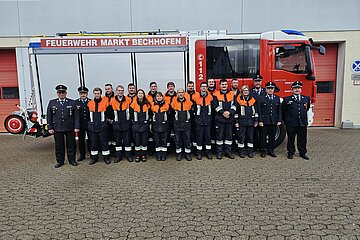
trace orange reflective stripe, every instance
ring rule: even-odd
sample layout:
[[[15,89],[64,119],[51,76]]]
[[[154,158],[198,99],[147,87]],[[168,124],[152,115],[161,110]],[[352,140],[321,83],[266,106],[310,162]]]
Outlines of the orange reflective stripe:
[[[237,99],[237,103],[238,101],[239,105],[244,106],[251,106],[255,105],[256,99],[252,97],[247,101],[243,99],[241,99],[241,95],[238,95]]]
[[[179,102],[177,98],[173,100],[171,106],[175,111],[181,111],[181,102]],[[191,110],[192,104],[193,104],[190,100],[185,98],[185,101],[183,103],[183,111],[187,111]]]
[[[98,112],[105,112],[108,106],[109,106],[109,103],[106,99],[105,102],[103,97],[102,100],[99,102],[98,107]],[[88,102],[89,111],[95,112],[95,107],[96,103],[95,103],[94,99]]]
[[[216,96],[218,100],[223,102],[225,101],[224,94],[221,93],[221,91],[217,91],[212,95]],[[234,100],[234,93],[232,91],[228,91],[230,92],[226,93],[227,102],[230,102]]]
[[[169,104],[165,102],[164,105],[161,106],[161,107],[157,104],[152,103],[151,105],[151,109],[153,113],[154,111],[156,114],[159,110],[159,106],[160,108],[160,112],[165,112],[169,110]]]
[[[113,110],[120,111],[122,111],[128,109],[130,105],[131,101],[131,99],[125,96],[124,95],[125,99],[123,102],[121,110],[120,107],[120,102],[116,99],[114,98],[116,97],[111,98],[110,103],[111,107],[112,105]]]
[[[134,111],[140,113],[140,105],[136,102],[138,101],[133,101],[130,106]],[[143,111],[141,112],[146,112],[150,109],[149,104],[144,104],[143,107]]]
[[[205,106],[206,106],[210,105],[213,99],[213,98],[209,92],[208,94],[205,98]],[[200,94],[198,95],[197,95],[195,99],[194,98],[196,104],[202,106],[203,106],[203,96],[202,98]]]

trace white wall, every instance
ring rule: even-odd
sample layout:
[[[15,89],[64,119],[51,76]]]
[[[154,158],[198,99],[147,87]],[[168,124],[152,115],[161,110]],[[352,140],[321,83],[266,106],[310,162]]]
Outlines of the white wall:
[[[81,30],[94,31],[145,31],[161,29],[166,30],[222,29],[232,32],[262,32],[277,29],[294,29],[310,31],[346,30],[360,30],[360,0],[344,0],[340,4],[338,0],[305,0],[301,1],[289,0],[228,0],[224,1],[206,0],[184,0],[180,1],[168,0],[17,0],[0,0],[0,36],[30,36],[38,34],[53,35],[57,32],[77,32]]]

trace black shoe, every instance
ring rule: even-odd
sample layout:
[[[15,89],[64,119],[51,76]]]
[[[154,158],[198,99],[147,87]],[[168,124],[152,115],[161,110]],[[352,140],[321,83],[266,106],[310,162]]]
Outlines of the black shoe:
[[[121,161],[123,159],[121,158],[116,158],[114,161],[114,163],[117,163]]]
[[[91,165],[95,164],[98,160],[96,159],[91,159],[89,163],[89,165]]]
[[[141,160],[142,162],[146,162],[147,161],[146,156],[141,156]]]
[[[300,157],[304,159],[305,160],[309,160],[309,157],[305,154],[300,154]]]
[[[244,151],[240,151],[239,154],[240,159],[241,158],[245,158],[245,152]]]
[[[278,157],[277,156],[273,151],[269,151],[271,152],[268,152],[268,155],[274,158]]]
[[[261,152],[260,157],[265,158],[266,157],[266,153],[265,152]]]
[[[191,161],[192,159],[191,154],[187,154],[186,153],[185,158],[187,161]]]
[[[176,159],[177,161],[181,161],[182,157],[181,154],[176,154]]]
[[[81,156],[76,160],[79,162],[85,159],[87,157],[83,156]]]
[[[136,156],[135,161],[135,162],[139,163],[141,161],[140,156]]]
[[[104,161],[106,164],[110,164],[111,163],[110,159],[106,158],[105,157]]]
[[[217,153],[216,156],[216,158],[220,160],[221,158],[222,160],[222,154],[221,153]]]
[[[254,155],[253,151],[249,151],[248,154],[249,158],[253,158],[254,156]]]
[[[212,154],[210,153],[206,153],[207,160],[208,159],[212,159]]]
[[[225,155],[227,158],[234,159],[235,158],[231,152],[226,152]]]
[[[166,152],[164,152],[162,157],[162,161],[166,161],[167,156]]]
[[[162,161],[162,155],[161,157],[158,153],[156,156],[156,160],[158,161]]]
[[[55,166],[55,168],[59,168],[63,166],[65,164],[63,163],[56,163]]]
[[[131,155],[128,154],[127,153],[126,158],[128,161],[129,162],[133,162],[133,159]]]
[[[201,160],[202,158],[202,157],[201,153],[197,153],[196,155],[196,159]]]
[[[74,166],[78,166],[78,163],[75,161],[71,162],[70,163],[69,161],[70,165]]]
[[[293,154],[289,153],[288,152],[287,158],[289,159],[293,159]]]

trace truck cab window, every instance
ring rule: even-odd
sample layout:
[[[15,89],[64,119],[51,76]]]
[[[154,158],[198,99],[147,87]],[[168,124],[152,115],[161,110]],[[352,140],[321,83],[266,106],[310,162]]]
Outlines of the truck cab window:
[[[207,70],[207,77],[212,78],[251,78],[254,74],[259,73],[260,69],[260,44],[259,40],[207,40],[207,46],[206,50],[207,56],[206,62]]]
[[[303,46],[296,46],[292,49],[286,49],[283,47],[276,48],[275,61],[275,68],[279,70],[283,70],[291,72],[298,74],[304,74],[308,72],[306,65],[307,65],[306,60],[306,54],[305,47]]]

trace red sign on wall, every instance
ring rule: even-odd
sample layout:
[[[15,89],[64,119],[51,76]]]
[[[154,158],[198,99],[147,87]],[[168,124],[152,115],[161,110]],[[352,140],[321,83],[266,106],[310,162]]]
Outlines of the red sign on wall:
[[[91,37],[87,38],[45,38],[41,39],[41,47],[44,48],[95,48],[118,47],[140,47],[163,46],[186,46],[186,37],[166,37],[143,37],[129,38],[117,37],[95,38]]]

